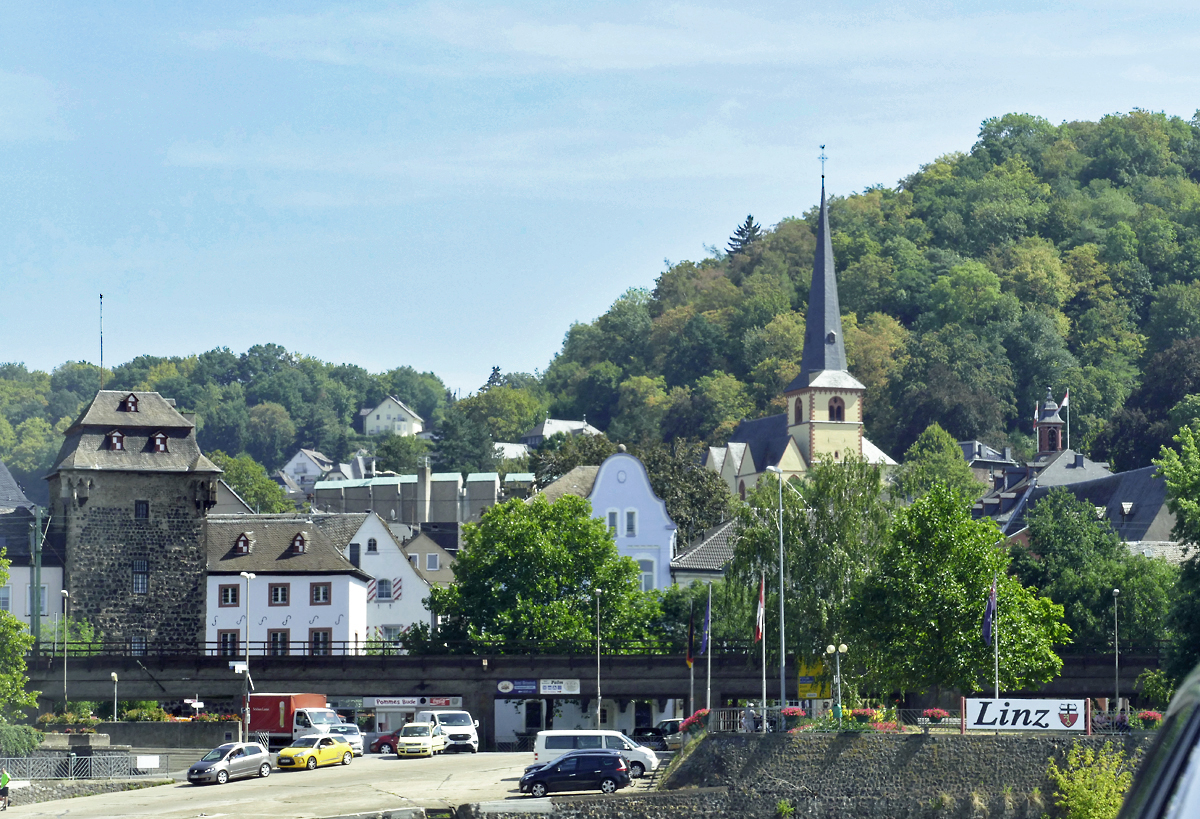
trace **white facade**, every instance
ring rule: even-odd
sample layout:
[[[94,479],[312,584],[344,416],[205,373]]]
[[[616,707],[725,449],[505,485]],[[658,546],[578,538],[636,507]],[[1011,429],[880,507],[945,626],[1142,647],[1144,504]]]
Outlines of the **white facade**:
[[[333,467],[334,463],[322,454],[313,450],[299,449],[280,470],[286,474],[301,487],[306,494],[311,493],[316,482],[322,479],[323,475]]]
[[[413,625],[420,622],[432,624],[429,610],[422,601],[429,596],[430,584],[417,572],[386,524],[376,513],[370,513],[348,545],[345,555],[353,563],[357,552],[359,568],[373,578],[368,585],[364,602],[367,639],[392,641]]]
[[[32,570],[27,566],[12,565],[9,569],[9,578],[0,589],[0,611],[9,612],[28,628],[31,622],[31,580]],[[42,626],[44,633],[48,635],[57,617],[61,617],[64,608],[62,594],[62,568],[43,566],[41,570],[42,606]]]
[[[207,580],[206,641],[211,645],[229,649],[230,656],[244,654],[248,618],[251,655],[283,654],[282,644],[287,642],[289,654],[358,653],[368,636],[367,615],[368,582],[345,573],[313,573],[277,574],[262,572],[249,582],[237,574],[209,574]],[[316,586],[327,586],[324,592]]]
[[[594,516],[606,521],[613,532],[619,553],[636,561],[642,574],[642,590],[667,588],[671,583],[670,561],[674,555],[677,527],[668,515],[665,504],[652,490],[645,467],[639,459],[623,451],[609,457],[599,468],[589,497]]]
[[[423,419],[403,403],[394,397],[390,396],[366,415],[363,425],[365,434],[376,435],[389,433],[402,436],[414,436],[420,434],[424,429]]]

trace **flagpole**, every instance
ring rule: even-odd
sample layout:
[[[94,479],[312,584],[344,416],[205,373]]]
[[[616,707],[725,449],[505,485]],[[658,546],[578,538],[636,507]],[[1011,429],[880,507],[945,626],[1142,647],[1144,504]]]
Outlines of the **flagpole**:
[[[707,660],[706,710],[711,710],[711,659],[712,655],[711,636],[711,581],[708,582],[708,605],[706,619],[706,632],[705,643]]]
[[[999,620],[998,588],[997,589],[997,599],[994,616],[993,631],[995,682],[994,695],[995,699],[999,700],[999,673],[998,669],[999,647],[999,627],[998,629]],[[994,575],[994,588],[996,588],[996,578]]]
[[[765,569],[763,569],[760,588],[760,613],[762,652],[762,701],[761,699],[763,720],[762,732],[766,733],[766,673],[767,669],[766,660],[765,615],[765,602],[764,598],[765,590]]]
[[[689,676],[689,687],[688,716],[695,711],[694,670],[694,658],[692,655],[694,638],[694,600],[690,608],[691,608],[689,620],[689,637],[688,654]]]

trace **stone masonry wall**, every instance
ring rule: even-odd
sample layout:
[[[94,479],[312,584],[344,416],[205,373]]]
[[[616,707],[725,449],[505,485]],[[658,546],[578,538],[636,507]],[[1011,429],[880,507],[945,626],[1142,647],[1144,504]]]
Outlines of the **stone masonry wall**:
[[[195,645],[201,638],[206,607],[205,592],[206,549],[203,540],[203,516],[196,513],[195,486],[200,476],[186,474],[91,472],[85,476],[91,482],[87,499],[82,505],[59,491],[59,480],[77,480],[83,474],[61,473],[51,481],[51,494],[65,530],[67,560],[66,585],[71,594],[70,615],[91,622],[107,640],[124,640],[143,635],[151,646],[157,641]],[[133,560],[147,560],[149,575],[147,594],[133,593]],[[141,521],[134,518],[136,500],[149,501],[149,518]]]
[[[36,780],[23,787],[10,788],[10,803],[14,807],[39,803],[54,800],[122,791],[133,790],[162,785],[173,784],[173,779],[158,779],[154,780],[141,779],[137,780],[93,780],[81,781],[59,780]]]

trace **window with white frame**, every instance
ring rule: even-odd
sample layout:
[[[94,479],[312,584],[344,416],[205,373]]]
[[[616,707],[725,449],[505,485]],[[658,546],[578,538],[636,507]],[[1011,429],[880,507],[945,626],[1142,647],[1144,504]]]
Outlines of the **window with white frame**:
[[[639,560],[638,564],[641,583],[641,590],[644,592],[654,590],[654,578],[655,570],[654,561],[648,560]]]
[[[168,452],[168,437],[165,433],[159,432],[152,437],[152,451],[160,453],[164,453]]]
[[[428,553],[426,556],[426,571],[439,571],[439,553]]]
[[[607,512],[607,520],[609,531],[615,535],[619,524],[619,511],[614,509]]]
[[[0,611],[7,612],[11,612],[11,586],[7,586],[0,587]]]
[[[377,590],[376,599],[380,601],[390,601],[392,598],[392,584],[390,579],[377,579]]]
[[[367,544],[367,553],[376,553],[378,550],[378,544],[376,538],[369,538]]]
[[[414,568],[419,568],[419,554],[413,554],[408,557]]]
[[[382,627],[382,635],[385,642],[392,643],[397,643],[400,639],[403,633],[402,627],[398,626],[390,626],[386,625]]]
[[[48,590],[47,584],[40,587],[40,613],[47,614]],[[32,584],[27,584],[26,589],[25,612],[26,616],[30,616],[32,611],[32,599],[31,594]]]
[[[632,509],[625,511],[625,536],[630,537],[636,536],[637,532],[637,511]]]

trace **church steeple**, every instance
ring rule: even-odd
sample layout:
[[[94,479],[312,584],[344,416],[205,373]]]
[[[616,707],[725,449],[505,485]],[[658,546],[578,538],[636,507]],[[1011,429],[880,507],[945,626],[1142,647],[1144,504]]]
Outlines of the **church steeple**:
[[[812,279],[806,317],[806,329],[800,374],[788,389],[801,389],[808,386],[816,375],[823,371],[847,371],[847,363],[841,321],[834,260],[823,175],[821,199]]]

